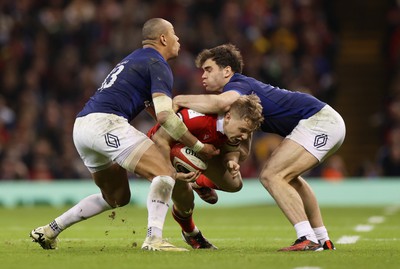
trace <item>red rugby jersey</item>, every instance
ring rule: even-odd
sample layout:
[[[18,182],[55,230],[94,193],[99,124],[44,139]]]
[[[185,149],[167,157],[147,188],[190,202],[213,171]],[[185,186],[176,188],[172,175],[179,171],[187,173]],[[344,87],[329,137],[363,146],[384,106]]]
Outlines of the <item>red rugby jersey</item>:
[[[211,144],[217,147],[221,147],[227,141],[227,137],[222,133],[217,130],[217,125],[218,115],[214,114],[205,114],[199,113],[190,109],[182,108],[177,114],[185,124],[190,132],[202,142],[205,143]],[[147,135],[151,138],[154,133],[161,127],[157,124],[150,129]]]

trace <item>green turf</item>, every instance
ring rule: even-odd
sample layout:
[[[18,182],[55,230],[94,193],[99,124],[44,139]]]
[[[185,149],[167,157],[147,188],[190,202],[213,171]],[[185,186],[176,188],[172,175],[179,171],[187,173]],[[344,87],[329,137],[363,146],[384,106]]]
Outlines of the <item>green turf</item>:
[[[400,268],[400,208],[389,211],[383,207],[337,207],[324,207],[322,211],[332,239],[336,241],[343,236],[352,236],[359,235],[360,239],[354,244],[337,244],[337,251],[288,253],[276,252],[279,248],[289,245],[295,238],[295,232],[276,206],[268,205],[256,207],[224,208],[214,206],[198,208],[195,213],[197,224],[209,240],[219,247],[218,251],[200,250],[178,253],[145,252],[140,250],[140,246],[145,236],[147,213],[145,209],[129,206],[115,210],[115,218],[110,217],[111,212],[107,212],[71,227],[60,236],[59,250],[43,250],[36,244],[29,241],[28,234],[31,229],[51,221],[54,217],[63,212],[66,208],[38,207],[25,207],[10,209],[0,208],[0,268],[42,268],[67,269],[94,268],[98,269],[109,268],[124,268],[153,269],[164,268],[179,269],[204,268],[208,269],[255,268],[272,268],[289,269],[322,268],[326,269],[335,268],[369,269],[374,268]],[[180,237],[180,230],[169,214],[163,234],[175,245],[187,247]],[[358,232],[353,229],[358,225],[366,225],[371,216],[382,216],[386,219],[382,223],[374,224],[374,230],[367,232]]]

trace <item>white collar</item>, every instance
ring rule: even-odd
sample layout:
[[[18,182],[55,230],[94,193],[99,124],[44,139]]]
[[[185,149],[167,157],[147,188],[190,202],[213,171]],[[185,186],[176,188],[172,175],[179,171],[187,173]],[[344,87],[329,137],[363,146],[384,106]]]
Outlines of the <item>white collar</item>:
[[[225,134],[224,131],[223,127],[224,119],[224,115],[218,115],[218,117],[216,123],[216,127],[217,131],[223,134]]]

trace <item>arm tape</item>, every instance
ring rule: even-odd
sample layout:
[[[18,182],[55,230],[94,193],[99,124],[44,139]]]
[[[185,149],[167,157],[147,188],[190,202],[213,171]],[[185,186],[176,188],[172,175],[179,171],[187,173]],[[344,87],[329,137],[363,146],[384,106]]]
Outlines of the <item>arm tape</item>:
[[[186,132],[188,130],[186,126],[174,112],[172,109],[172,99],[169,97],[165,95],[161,95],[154,98],[153,97],[153,102],[155,110],[156,115],[161,112],[167,112],[168,114],[166,121],[160,126],[175,140],[179,140]]]
[[[175,140],[179,140],[188,130],[186,126],[175,113],[171,110],[171,112],[168,116],[166,120],[162,125],[161,123],[162,128]]]
[[[156,115],[161,112],[166,111],[172,111],[173,113],[172,106],[172,99],[169,97],[165,95],[161,95],[154,98],[153,97],[153,102]]]
[[[199,140],[197,140],[197,141],[192,148],[194,150],[192,151],[199,152],[204,148],[204,145],[205,147],[204,143],[203,143]]]

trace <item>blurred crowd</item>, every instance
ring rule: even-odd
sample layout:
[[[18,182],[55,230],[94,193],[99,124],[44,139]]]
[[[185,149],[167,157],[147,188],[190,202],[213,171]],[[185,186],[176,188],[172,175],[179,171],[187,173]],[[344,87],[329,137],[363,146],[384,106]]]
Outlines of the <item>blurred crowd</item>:
[[[134,49],[141,47],[141,27],[146,20],[153,17],[162,17],[172,22],[180,39],[181,49],[179,57],[170,63],[175,77],[174,94],[204,93],[201,83],[201,71],[194,66],[194,57],[203,49],[230,42],[241,49],[245,63],[244,74],[287,89],[307,92],[334,106],[336,89],[335,76],[332,68],[337,48],[335,17],[331,13],[330,1],[318,0],[227,0],[223,1],[201,0],[61,0],[2,0],[0,7],[0,179],[54,180],[59,179],[89,179],[90,175],[77,154],[72,141],[72,128],[75,117],[89,97],[94,93],[113,66]],[[255,133],[252,156],[242,165],[242,177],[257,177],[263,161],[278,144],[281,138],[274,135]],[[139,129],[146,132],[155,122],[143,112],[133,123]],[[397,103],[399,99],[400,72],[397,67],[397,76],[393,74],[393,96],[397,91]],[[328,169],[313,176],[336,173],[334,169]],[[398,16],[397,18],[397,33],[393,32],[393,38],[399,42]],[[397,60],[392,65],[399,67],[399,50],[397,50]],[[333,168],[342,159],[333,159]]]
[[[379,174],[390,177],[396,176],[400,176],[400,1],[396,0],[392,0],[386,17],[387,21],[387,37],[384,48],[384,52],[386,53],[388,81],[388,90],[386,102],[384,106],[386,110],[384,112],[382,125],[383,129],[383,144],[378,153],[377,162],[379,170]]]

